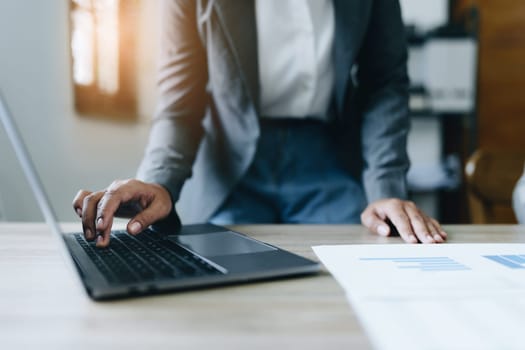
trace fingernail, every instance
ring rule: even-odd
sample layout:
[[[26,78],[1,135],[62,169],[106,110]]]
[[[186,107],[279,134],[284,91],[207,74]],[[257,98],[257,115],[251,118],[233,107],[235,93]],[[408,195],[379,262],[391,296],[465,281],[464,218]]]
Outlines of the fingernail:
[[[90,229],[86,229],[85,231],[85,235],[86,239],[90,240],[93,239],[93,235],[91,230]]]
[[[97,235],[96,243],[97,247],[100,247],[102,243],[103,239],[103,238],[100,234],[98,237]]]
[[[378,227],[378,233],[383,236],[387,236],[389,234],[389,230],[388,226],[384,225],[382,225]]]
[[[82,217],[82,210],[79,208],[78,209],[77,207],[76,212],[79,217]]]
[[[103,217],[101,217],[97,219],[97,228],[101,228],[103,226],[104,222],[102,218]]]
[[[414,236],[410,236],[409,238],[409,242],[412,243],[417,243],[417,238]]]
[[[129,228],[130,229],[130,233],[135,234],[139,233],[142,229],[142,225],[137,221],[136,221],[132,223]]]

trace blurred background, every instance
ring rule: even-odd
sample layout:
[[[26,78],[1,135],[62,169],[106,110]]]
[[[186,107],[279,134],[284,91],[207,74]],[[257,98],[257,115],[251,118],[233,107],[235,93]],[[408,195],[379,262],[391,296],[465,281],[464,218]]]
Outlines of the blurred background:
[[[79,188],[102,189],[114,179],[133,177],[142,156],[156,99],[155,77],[158,46],[158,0],[1,0],[0,5],[0,88],[20,129],[60,220],[76,221],[70,202]],[[409,150],[412,166],[408,176],[411,197],[428,213],[445,223],[498,222],[515,222],[509,200],[509,191],[523,167],[525,148],[525,100],[521,98],[525,85],[525,2],[510,0],[401,0],[409,50],[410,100],[412,127],[409,138]],[[42,217],[7,141],[4,131],[0,129],[0,220],[19,221],[40,221]],[[485,195],[495,196],[499,207],[494,209],[485,202]],[[490,159],[488,167],[481,162],[487,155]],[[494,162],[503,158],[507,159],[502,166]],[[488,182],[489,190],[484,190],[482,182]]]

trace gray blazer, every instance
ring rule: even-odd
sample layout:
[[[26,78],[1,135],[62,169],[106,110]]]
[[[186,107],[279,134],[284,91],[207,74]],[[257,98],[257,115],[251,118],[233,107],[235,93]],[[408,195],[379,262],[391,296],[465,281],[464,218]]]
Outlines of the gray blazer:
[[[255,0],[163,0],[161,21],[162,35],[158,84],[160,97],[146,152],[138,172],[139,179],[160,184],[168,189],[184,222],[205,222],[221,204],[248,168],[254,155],[260,130],[258,120],[259,93],[257,41],[255,18]],[[406,138],[409,127],[408,108],[408,81],[406,67],[407,54],[405,37],[398,0],[334,0],[335,18],[334,60],[336,75],[333,102],[334,124],[341,154],[346,161],[348,170],[361,179],[369,202],[386,197],[406,198],[406,175],[409,165],[406,149]]]

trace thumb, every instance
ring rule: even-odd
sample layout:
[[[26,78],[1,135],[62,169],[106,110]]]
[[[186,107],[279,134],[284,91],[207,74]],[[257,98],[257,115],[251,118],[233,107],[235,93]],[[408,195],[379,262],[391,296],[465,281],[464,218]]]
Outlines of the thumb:
[[[154,201],[153,203],[135,216],[129,221],[127,226],[127,230],[130,234],[135,235],[139,233],[155,222],[162,218],[162,212],[160,209],[161,205],[156,205]]]
[[[388,224],[374,211],[365,212],[361,218],[363,225],[373,232],[379,235],[384,236],[388,236],[391,234],[391,230]]]

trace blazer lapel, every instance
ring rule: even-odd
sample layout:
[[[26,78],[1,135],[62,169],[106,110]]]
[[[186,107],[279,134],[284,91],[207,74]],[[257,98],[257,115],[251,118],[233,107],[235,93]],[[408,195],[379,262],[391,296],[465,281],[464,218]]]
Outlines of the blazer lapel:
[[[259,111],[259,81],[257,35],[256,29],[255,0],[216,0],[216,7],[218,15],[227,35],[230,40],[230,44],[241,73],[244,79],[248,91],[256,110]]]
[[[337,111],[340,114],[344,110],[349,80],[351,76],[351,71],[359,50],[368,19],[371,1],[367,0],[333,0],[335,17],[334,61],[336,74],[335,83],[335,95]]]

